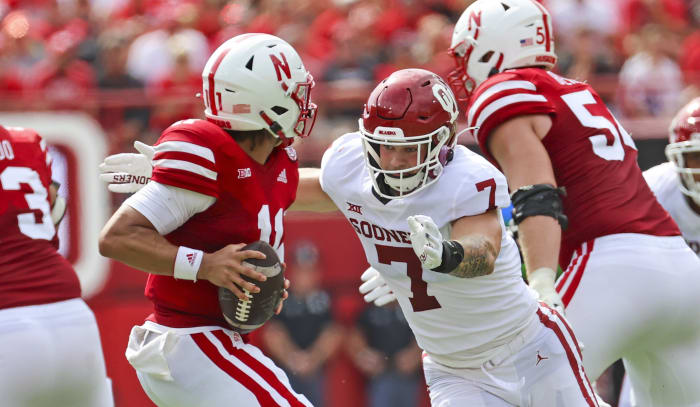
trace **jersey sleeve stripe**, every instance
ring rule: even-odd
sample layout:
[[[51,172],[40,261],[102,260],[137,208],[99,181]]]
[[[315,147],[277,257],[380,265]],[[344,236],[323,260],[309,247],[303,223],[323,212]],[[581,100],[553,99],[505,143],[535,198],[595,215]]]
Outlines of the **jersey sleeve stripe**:
[[[535,91],[537,87],[532,82],[520,80],[513,80],[511,81],[506,81],[498,83],[490,87],[480,95],[472,105],[468,112],[468,122],[471,123],[474,116],[485,102],[494,95],[503,91],[515,89],[521,89]]]
[[[214,155],[211,149],[202,146],[187,142],[179,141],[166,141],[155,146],[156,153],[167,152],[182,152],[196,155],[209,161],[215,163]]]
[[[173,160],[179,160],[189,162],[198,165],[215,172],[217,171],[217,166],[210,161],[205,159],[198,156],[187,153],[174,151],[172,152],[168,152],[156,153],[153,158],[153,161],[156,161],[164,159]]]
[[[473,126],[479,127],[494,113],[506,106],[519,103],[528,102],[547,102],[547,99],[543,95],[521,93],[519,94],[515,94],[500,98],[491,103],[482,110],[476,120],[471,122]]]
[[[169,168],[181,170],[193,173],[204,177],[211,180],[216,181],[217,177],[217,173],[202,166],[191,162],[181,160],[167,159],[162,159],[160,160],[156,160],[153,162],[154,168],[159,169]]]
[[[41,151],[45,156],[45,162],[46,164],[49,169],[52,163],[52,158],[50,154],[48,153],[47,149],[47,145],[44,139],[40,137],[39,138],[39,146]]]

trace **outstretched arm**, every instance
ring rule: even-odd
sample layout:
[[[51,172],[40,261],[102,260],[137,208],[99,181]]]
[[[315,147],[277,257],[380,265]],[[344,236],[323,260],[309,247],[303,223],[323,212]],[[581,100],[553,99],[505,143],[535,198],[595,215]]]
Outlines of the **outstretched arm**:
[[[563,216],[561,212],[561,202],[557,192],[547,192],[548,186],[557,187],[553,169],[549,156],[541,140],[547,135],[552,125],[551,117],[545,115],[532,115],[513,118],[501,124],[491,134],[489,150],[498,162],[506,176],[511,193],[521,188],[536,185],[544,191],[542,198],[547,194],[546,199],[540,200],[537,205],[544,205],[537,209],[532,204],[529,210],[535,213],[549,213],[550,217],[538,214],[525,217],[518,223],[519,241],[525,262],[529,284],[539,295],[540,299],[556,309],[563,312],[563,304],[554,284],[558,267],[558,257],[560,248],[562,227],[559,222]],[[525,208],[529,203],[524,202],[521,207]]]
[[[520,116],[505,122],[494,130],[490,138],[489,150],[498,162],[506,176],[511,193],[524,186],[540,184],[548,184],[557,186],[549,156],[541,141],[551,127],[551,119],[546,115]],[[557,270],[561,235],[561,227],[555,219],[549,216],[532,216],[523,220],[518,226],[519,240],[528,272],[544,267]]]
[[[299,168],[299,184],[297,188],[296,199],[289,209],[291,211],[300,211],[327,212],[334,211],[338,209],[332,200],[322,189],[319,178],[321,171],[319,168]]]

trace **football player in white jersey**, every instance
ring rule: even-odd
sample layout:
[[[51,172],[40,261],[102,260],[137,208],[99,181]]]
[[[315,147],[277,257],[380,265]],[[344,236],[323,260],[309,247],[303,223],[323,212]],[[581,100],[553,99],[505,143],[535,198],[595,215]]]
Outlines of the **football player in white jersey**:
[[[448,85],[434,73],[418,69],[407,69],[396,72],[380,83],[370,95],[359,123],[359,132],[343,135],[325,152],[320,169],[301,169],[297,199],[289,210],[331,211],[340,209],[360,238],[369,263],[383,278],[396,297],[420,347],[424,350],[423,364],[433,406],[599,406],[583,368],[577,342],[568,324],[557,312],[535,300],[521,278],[520,258],[515,243],[506,232],[499,208],[510,204],[505,177],[482,157],[456,143],[457,102]]]
[[[644,177],[659,201],[674,219],[678,225],[684,238],[693,251],[700,256],[700,97],[693,100],[681,109],[672,121],[669,130],[669,143],[665,151],[669,162],[654,167],[644,172]]]
[[[700,96],[687,104],[676,114],[669,127],[669,143],[665,150],[669,162],[658,165],[649,169],[644,172],[644,177],[660,203],[677,223],[685,240],[693,251],[700,257]],[[618,405],[624,407],[635,405],[635,398],[632,394],[627,375],[625,375]]]

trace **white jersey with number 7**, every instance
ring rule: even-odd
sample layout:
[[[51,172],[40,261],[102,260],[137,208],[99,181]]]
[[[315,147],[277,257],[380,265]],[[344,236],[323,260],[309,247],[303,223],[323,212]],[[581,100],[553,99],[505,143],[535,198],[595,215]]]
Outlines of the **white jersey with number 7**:
[[[362,243],[368,262],[379,271],[395,294],[420,346],[434,360],[447,366],[458,367],[472,366],[475,361],[488,359],[489,350],[508,342],[535,321],[537,302],[529,293],[521,277],[521,265],[516,243],[503,231],[500,251],[492,274],[475,278],[464,279],[423,269],[411,246],[406,217],[419,214],[430,216],[436,223],[444,236],[449,236],[451,222],[465,216],[478,215],[496,207],[507,207],[510,202],[505,178],[497,169],[480,156],[461,146],[456,146],[454,158],[445,168],[439,180],[416,194],[402,199],[382,200],[372,190],[373,184],[365,164],[361,136],[355,132],[338,138],[324,155],[321,168],[321,185],[352,225]]]

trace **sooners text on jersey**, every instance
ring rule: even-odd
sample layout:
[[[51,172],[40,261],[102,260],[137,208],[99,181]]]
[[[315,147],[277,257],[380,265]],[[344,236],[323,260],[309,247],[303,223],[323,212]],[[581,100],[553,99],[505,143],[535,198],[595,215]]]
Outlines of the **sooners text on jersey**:
[[[32,130],[17,128],[4,129],[0,125],[0,309],[11,307],[42,304],[80,297],[80,287],[78,279],[71,265],[58,252],[58,239],[50,214],[50,206],[48,193],[51,182],[51,160],[46,151],[46,145],[39,135]]]
[[[289,150],[276,148],[264,165],[257,163],[244,152],[229,134],[214,124],[201,120],[187,120],[176,123],[164,131],[155,146],[153,181],[215,197],[216,201],[206,210],[193,216],[183,225],[164,237],[174,245],[190,247],[212,253],[230,244],[247,243],[259,240],[269,241],[283,260],[283,213],[294,201],[298,180],[298,165]],[[149,318],[158,323],[173,327],[212,325],[228,326],[222,316],[217,297],[217,287],[207,281],[177,280],[169,276],[149,275],[146,287],[146,295],[154,304],[155,313]]]
[[[469,126],[480,126],[475,135],[480,146],[489,159],[495,163],[487,148],[487,140],[493,129],[505,121],[516,116],[532,114],[549,114],[552,118],[552,128],[542,141],[550,157],[557,184],[566,188],[567,195],[563,200],[564,209],[569,219],[568,229],[564,231],[559,261],[562,268],[567,265],[574,250],[584,242],[601,236],[620,233],[638,233],[662,236],[680,235],[679,228],[657,201],[644,180],[637,163],[637,150],[631,137],[613,116],[598,95],[588,84],[564,78],[538,67],[505,71],[493,76],[479,86],[470,99],[467,111]]]

